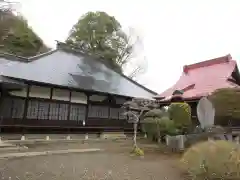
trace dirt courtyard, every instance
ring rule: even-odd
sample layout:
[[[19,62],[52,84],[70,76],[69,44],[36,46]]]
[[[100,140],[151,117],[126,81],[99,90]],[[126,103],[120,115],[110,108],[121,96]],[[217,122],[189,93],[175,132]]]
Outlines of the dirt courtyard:
[[[23,180],[54,180],[52,179],[61,180],[137,180],[182,180],[180,172],[176,166],[178,159],[177,157],[172,157],[155,151],[156,145],[140,143],[139,145],[145,150],[145,156],[142,160],[142,158],[130,156],[131,142],[127,141],[122,142],[104,142],[84,143],[86,144],[78,143],[51,144],[33,145],[28,146],[30,151],[39,151],[53,149],[97,148],[103,148],[104,152],[83,153],[79,153],[60,155],[41,156],[12,159],[4,159],[0,160],[0,179]]]

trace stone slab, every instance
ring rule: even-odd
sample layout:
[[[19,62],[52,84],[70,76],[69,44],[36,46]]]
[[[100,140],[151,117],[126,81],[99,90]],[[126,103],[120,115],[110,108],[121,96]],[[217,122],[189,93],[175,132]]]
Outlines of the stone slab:
[[[16,145],[8,143],[1,141],[0,144],[0,150],[1,148],[12,147],[16,147]]]
[[[0,154],[0,159],[5,159],[21,157],[30,157],[46,155],[63,154],[74,153],[78,153],[95,152],[103,151],[100,149],[70,149],[66,150],[62,150],[50,151],[34,152],[28,152],[14,153],[10,153]]]
[[[127,136],[123,133],[125,132],[103,132],[100,136],[101,139],[125,139]]]

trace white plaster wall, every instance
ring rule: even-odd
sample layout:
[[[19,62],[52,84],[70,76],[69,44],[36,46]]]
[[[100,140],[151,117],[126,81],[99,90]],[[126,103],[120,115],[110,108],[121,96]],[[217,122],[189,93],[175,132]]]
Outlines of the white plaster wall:
[[[27,95],[27,91],[25,87],[24,89],[23,89],[20,91],[11,91],[10,94],[15,96],[22,97],[26,97]]]
[[[52,98],[56,100],[68,101],[70,100],[71,102],[78,103],[87,104],[87,97],[84,93],[73,91],[72,90],[72,94],[71,99],[69,99],[69,95],[70,91],[69,90],[57,89],[54,88],[53,91],[53,96]],[[31,97],[35,97],[39,98],[50,99],[51,89],[49,88],[37,86],[32,86],[30,87],[29,96]],[[26,88],[19,91],[11,91],[10,94],[15,96],[26,97],[27,95],[27,90]],[[97,96],[92,96],[96,99],[94,100],[105,99],[105,97]]]
[[[78,103],[87,104],[87,97],[84,93],[78,92],[73,91],[71,97],[71,102]]]
[[[70,91],[68,90],[57,89],[53,89],[53,94],[52,99],[65,101],[69,101],[70,99]]]
[[[31,86],[30,89],[29,93],[29,97],[36,97],[41,98],[50,99],[50,97],[51,89],[49,88],[37,86]]]

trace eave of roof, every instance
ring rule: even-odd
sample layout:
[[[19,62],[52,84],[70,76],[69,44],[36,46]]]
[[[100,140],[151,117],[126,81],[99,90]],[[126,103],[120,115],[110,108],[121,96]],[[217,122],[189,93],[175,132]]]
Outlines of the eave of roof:
[[[221,88],[231,87],[235,87],[239,86],[233,81],[230,81],[233,72],[238,70],[236,61],[232,60],[231,54],[221,57],[189,65],[183,67],[183,72],[179,80],[173,86],[154,98],[160,101],[168,101],[171,97],[174,90],[184,90],[183,98],[187,100],[196,99],[203,97],[201,96],[206,96],[210,94],[215,90]]]

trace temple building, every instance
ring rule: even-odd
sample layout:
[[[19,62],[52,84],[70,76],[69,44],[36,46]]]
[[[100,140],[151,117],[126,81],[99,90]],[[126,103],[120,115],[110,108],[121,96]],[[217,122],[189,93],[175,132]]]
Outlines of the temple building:
[[[209,95],[216,90],[222,88],[231,88],[240,86],[240,76],[238,68],[236,61],[232,59],[231,55],[225,55],[227,56],[220,57],[213,59],[189,65],[184,66],[182,74],[178,81],[171,87],[159,95],[155,96],[155,98],[161,106],[169,104],[171,99],[176,92],[182,92],[182,96],[183,100],[187,102],[191,105],[193,118],[196,117],[196,108],[198,101],[201,97]]]
[[[3,132],[8,132],[13,131],[42,132],[46,130],[51,131],[85,131],[116,130],[126,130],[133,127],[127,123],[127,117],[123,116],[121,107],[123,103],[135,97],[146,99],[151,99],[158,94],[148,89],[122,74],[114,71],[105,64],[102,61],[73,48],[68,46],[63,43],[58,43],[57,49],[31,58],[18,57],[8,54],[0,53],[0,90],[1,94],[0,109],[0,126]]]

